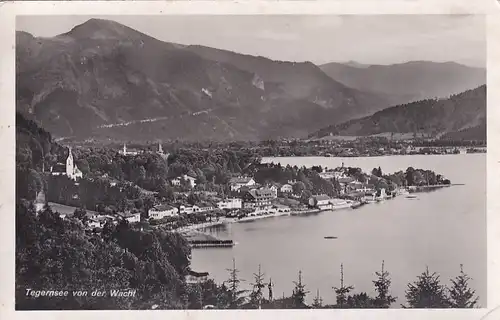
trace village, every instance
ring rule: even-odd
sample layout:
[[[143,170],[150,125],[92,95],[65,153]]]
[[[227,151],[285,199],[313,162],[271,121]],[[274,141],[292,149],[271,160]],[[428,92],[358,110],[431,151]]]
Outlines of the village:
[[[230,178],[227,186],[219,191],[208,191],[197,188],[198,178],[185,174],[169,180],[168,182],[173,191],[174,201],[166,201],[155,192],[144,190],[154,196],[155,201],[146,212],[138,210],[126,210],[122,212],[106,213],[84,209],[60,203],[46,202],[43,191],[38,194],[34,204],[38,213],[47,205],[62,218],[78,217],[83,222],[88,230],[100,231],[107,223],[118,224],[122,219],[131,224],[140,224],[150,228],[161,227],[171,231],[186,232],[221,224],[253,221],[259,219],[290,215],[296,215],[344,209],[355,209],[365,204],[383,201],[401,195],[411,198],[410,192],[418,191],[416,186],[407,186],[405,181],[396,183],[383,179],[380,167],[369,173],[364,173],[358,168],[345,167],[343,162],[339,167],[333,169],[313,167],[320,180],[335,187],[335,194],[313,194],[304,188],[304,183],[295,179],[282,183],[267,180],[264,184],[256,182],[253,176],[245,175],[234,176]],[[65,176],[72,180],[77,187],[84,178],[83,172],[76,166],[71,147],[69,148],[66,163],[58,163],[50,168],[50,176]],[[450,182],[439,175],[439,179],[429,186],[429,181],[417,183],[422,187],[449,186]],[[141,152],[129,149],[124,145],[119,154],[132,158]],[[109,177],[105,174],[111,187],[114,187],[121,182]],[[167,159],[168,155],[164,154],[161,144],[159,144],[157,153]],[[205,242],[218,239],[205,239]]]

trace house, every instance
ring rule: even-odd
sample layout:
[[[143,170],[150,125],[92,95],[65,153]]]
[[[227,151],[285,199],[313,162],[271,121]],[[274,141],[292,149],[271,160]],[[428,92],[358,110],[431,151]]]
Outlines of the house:
[[[200,212],[200,208],[196,205],[190,206],[192,205],[183,205],[179,206],[179,213],[183,213],[188,215],[191,214],[195,213]]]
[[[271,206],[272,200],[276,198],[274,192],[268,188],[262,188],[260,189],[253,189],[247,192],[243,195],[244,205],[245,208],[249,208],[262,207]]]
[[[66,165],[59,163],[51,167],[50,171],[52,175],[65,175],[69,178],[76,181],[78,177],[79,178],[83,178],[83,174],[74,163],[71,147],[70,146],[68,154],[68,158],[66,160]]]
[[[247,187],[254,186],[256,183],[254,179],[250,177],[238,177],[236,178],[231,178],[230,181],[231,191],[238,191],[243,187]]]
[[[274,198],[277,198],[279,187],[276,185],[274,184],[269,187],[267,188],[273,192]]]
[[[214,206],[208,203],[200,203],[198,207],[199,207],[199,212],[206,212],[213,211],[215,209]]]
[[[186,181],[190,188],[194,188],[196,185],[196,178],[192,177],[188,175],[184,174],[184,175],[178,177],[171,180],[171,184],[174,186],[180,186],[182,180]]]
[[[162,219],[165,217],[174,217],[178,216],[178,209],[174,207],[165,204],[163,205],[158,205],[148,210],[149,219],[150,218],[157,220]]]
[[[328,209],[332,207],[331,203],[329,202],[332,200],[329,196],[325,195],[315,195],[315,196],[310,197],[308,202],[309,206],[318,208],[319,209]]]
[[[187,283],[191,284],[202,283],[208,280],[208,277],[209,273],[207,272],[195,272],[191,270],[189,270],[189,271],[185,278],[186,282]]]
[[[133,213],[128,212],[124,213],[120,213],[118,214],[122,219],[126,220],[130,223],[133,223],[140,222],[140,213]]]
[[[284,184],[282,187],[281,185],[280,192],[285,193],[292,193],[293,191],[293,186],[290,184]]]
[[[218,202],[216,206],[220,209],[241,209],[242,207],[242,199],[238,198],[229,198]]]

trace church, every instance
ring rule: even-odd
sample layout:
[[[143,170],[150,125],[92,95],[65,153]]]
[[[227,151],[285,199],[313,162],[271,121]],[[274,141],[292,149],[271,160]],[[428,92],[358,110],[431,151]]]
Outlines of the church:
[[[81,171],[79,170],[74,162],[73,155],[72,156],[71,146],[68,153],[68,157],[66,161],[66,165],[59,163],[51,167],[51,174],[54,175],[65,175],[69,177],[71,179],[76,181],[77,178],[82,178],[83,175]]]

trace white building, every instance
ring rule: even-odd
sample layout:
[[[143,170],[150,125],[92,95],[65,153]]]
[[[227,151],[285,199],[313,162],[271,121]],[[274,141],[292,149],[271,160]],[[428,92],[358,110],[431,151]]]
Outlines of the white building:
[[[190,176],[185,174],[185,175],[175,178],[171,180],[171,184],[174,186],[179,186],[181,185],[181,181],[183,180],[187,181],[190,188],[194,188],[196,185],[196,178]]]
[[[162,219],[165,217],[174,217],[178,216],[178,209],[170,206],[168,205],[158,205],[148,210],[149,218],[156,219]]]
[[[285,193],[292,193],[293,191],[293,186],[289,184],[284,184],[282,187],[281,185],[280,192]]]
[[[230,180],[231,190],[232,191],[238,191],[241,189],[240,188],[248,186],[248,187],[253,186],[257,183],[255,181],[253,178],[249,177],[236,177],[238,178],[233,178]]]
[[[187,215],[195,213],[200,212],[200,208],[198,206],[194,205],[193,206],[187,205],[181,205],[179,208],[179,212],[182,213],[187,214]]]
[[[133,223],[140,222],[140,213],[120,213],[119,215],[124,219],[128,221],[129,223]]]
[[[242,199],[238,198],[228,198],[230,199],[225,199],[221,201],[218,202],[217,205],[219,209],[241,209],[242,207]]]
[[[83,176],[82,172],[79,170],[74,162],[74,161],[71,148],[70,146],[68,154],[68,158],[66,160],[66,165],[64,166],[63,164],[59,163],[54,166],[51,167],[51,174],[54,175],[65,175],[69,178],[76,181],[77,178],[82,178]]]

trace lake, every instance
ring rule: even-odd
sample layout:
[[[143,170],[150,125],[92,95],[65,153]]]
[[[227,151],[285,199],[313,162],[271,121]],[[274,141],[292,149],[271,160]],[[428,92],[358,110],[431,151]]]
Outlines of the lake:
[[[386,270],[390,272],[392,294],[399,298],[394,308],[405,302],[404,292],[408,283],[413,281],[428,266],[430,271],[439,273],[444,284],[460,273],[460,264],[464,264],[464,271],[473,278],[470,284],[480,298],[479,302],[482,307],[486,306],[487,281],[486,232],[486,154],[467,154],[463,155],[421,155],[348,158],[304,157],[266,158],[262,161],[309,167],[313,165],[334,168],[341,165],[359,167],[368,172],[379,165],[383,172],[391,173],[411,167],[432,170],[450,179],[452,183],[463,184],[427,193],[419,193],[417,200],[400,197],[380,203],[366,205],[357,209],[348,209],[303,216],[280,217],[245,223],[237,223],[209,230],[220,237],[233,239],[238,245],[228,249],[197,249],[192,251],[192,266],[195,271],[206,271],[219,283],[228,279],[227,268],[231,268],[234,257],[245,288],[249,289],[260,264],[267,280],[271,277],[275,286],[273,292],[275,297],[290,296],[298,276],[298,270],[302,271],[303,281],[309,291],[307,301],[311,302],[318,289],[325,303],[334,303],[335,297],[332,287],[339,286],[340,264],[344,264],[344,283],[355,287],[354,292],[365,292],[375,295],[372,282],[384,259]],[[324,236],[337,236],[335,240],[326,240]]]

